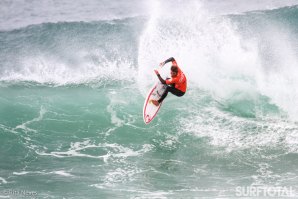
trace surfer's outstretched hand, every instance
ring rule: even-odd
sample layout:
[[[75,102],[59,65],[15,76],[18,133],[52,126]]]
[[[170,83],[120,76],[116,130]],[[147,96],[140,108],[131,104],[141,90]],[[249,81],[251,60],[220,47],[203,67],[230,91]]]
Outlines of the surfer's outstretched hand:
[[[155,74],[158,75],[159,75],[159,71],[156,69],[154,69]]]
[[[159,66],[162,67],[165,65],[165,62],[161,62]]]

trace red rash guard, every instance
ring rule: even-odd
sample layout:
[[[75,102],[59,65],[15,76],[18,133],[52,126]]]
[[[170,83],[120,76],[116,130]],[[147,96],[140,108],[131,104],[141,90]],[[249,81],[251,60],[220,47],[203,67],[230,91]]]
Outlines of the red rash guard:
[[[176,89],[183,91],[181,92],[186,92],[187,86],[187,81],[186,77],[179,67],[178,66],[176,61],[174,59],[172,62],[172,65],[177,67],[178,69],[178,73],[176,77],[166,80],[166,84],[175,84],[175,88],[178,88]]]

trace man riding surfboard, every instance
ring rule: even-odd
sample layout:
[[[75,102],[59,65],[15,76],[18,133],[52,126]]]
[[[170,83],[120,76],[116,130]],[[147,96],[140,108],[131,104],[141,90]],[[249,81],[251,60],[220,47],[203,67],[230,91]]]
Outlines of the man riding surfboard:
[[[163,84],[167,84],[166,89],[162,96],[161,96],[159,100],[151,100],[152,103],[156,106],[158,106],[166,97],[169,91],[170,92],[179,97],[183,96],[185,93],[187,89],[187,81],[186,77],[179,67],[178,66],[176,60],[172,57],[159,64],[162,67],[169,62],[172,62],[171,71],[171,78],[168,78],[165,80],[161,77],[158,71],[159,70],[154,70],[157,76],[161,82]]]

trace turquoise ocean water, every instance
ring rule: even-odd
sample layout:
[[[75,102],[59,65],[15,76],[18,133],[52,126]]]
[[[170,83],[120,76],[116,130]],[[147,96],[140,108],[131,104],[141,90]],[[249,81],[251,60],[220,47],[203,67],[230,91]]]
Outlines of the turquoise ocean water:
[[[247,198],[298,198],[298,103],[298,1],[203,1],[72,1],[0,1],[0,198],[237,198],[243,196]],[[147,91],[157,79],[152,70],[162,61],[173,56],[188,77],[188,90],[185,96],[178,98],[169,94],[156,118],[148,125],[144,124],[142,116],[143,105]],[[258,196],[251,188],[270,188],[275,190],[279,187],[292,191],[271,196],[262,191]],[[169,65],[160,71],[164,77],[169,75]]]

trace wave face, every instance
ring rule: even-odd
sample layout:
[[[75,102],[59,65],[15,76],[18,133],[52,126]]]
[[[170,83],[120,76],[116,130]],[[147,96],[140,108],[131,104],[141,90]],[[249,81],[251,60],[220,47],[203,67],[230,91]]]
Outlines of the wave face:
[[[0,183],[0,197],[11,197],[17,193],[8,190],[25,190],[42,198],[151,198],[231,198],[236,196],[238,188],[261,186],[274,188],[283,187],[296,190],[290,196],[297,197],[297,169],[292,165],[297,165],[298,141],[298,109],[297,104],[298,88],[298,1],[268,1],[264,2],[252,1],[246,6],[236,1],[151,1],[150,4],[139,1],[118,2],[114,1],[91,1],[87,3],[78,1],[74,3],[45,1],[43,6],[39,1],[32,1],[30,6],[23,0],[13,4],[6,1],[0,3],[4,13],[0,20]],[[181,98],[168,95],[157,117],[150,125],[145,125],[142,116],[142,109],[146,92],[157,79],[152,70],[162,61],[171,56],[175,57],[188,79],[188,92]],[[167,64],[160,73],[165,77],[169,75],[169,66]]]
[[[133,19],[96,22],[72,22],[48,23],[30,26],[13,31],[1,32],[1,39],[4,46],[1,50],[1,54],[5,55],[1,59],[1,72],[0,80],[5,81],[29,81],[39,83],[49,83],[57,85],[74,84],[81,84],[104,79],[112,79],[111,81],[130,79],[130,75],[134,73],[136,64],[137,36],[140,31],[136,24],[143,20]]]

